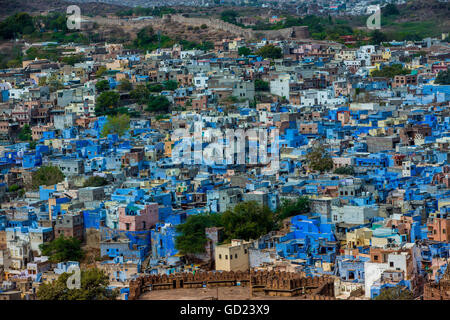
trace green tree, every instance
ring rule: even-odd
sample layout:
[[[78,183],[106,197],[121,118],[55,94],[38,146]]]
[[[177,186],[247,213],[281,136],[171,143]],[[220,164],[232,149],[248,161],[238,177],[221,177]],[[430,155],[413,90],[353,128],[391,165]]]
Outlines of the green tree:
[[[61,58],[61,61],[66,64],[73,66],[77,63],[84,61],[84,56],[82,55],[72,55],[68,56]]]
[[[310,202],[309,198],[305,196],[301,196],[296,200],[282,199],[281,204],[276,213],[277,221],[281,221],[289,217],[301,214],[309,213],[310,209]]]
[[[283,57],[282,50],[280,47],[275,46],[271,44],[268,44],[264,46],[256,51],[256,54],[264,58],[274,59],[278,59]]]
[[[264,81],[260,79],[256,79],[255,82],[255,91],[269,91],[270,89],[270,87],[269,82]]]
[[[354,175],[355,171],[353,166],[346,166],[344,167],[340,167],[336,169],[335,169],[334,173],[337,174]]]
[[[97,187],[104,186],[108,184],[108,180],[106,178],[98,176],[91,176],[84,182],[83,187]]]
[[[101,77],[107,72],[107,68],[104,66],[100,66],[96,72],[96,76],[97,78]]]
[[[131,90],[132,90],[132,85],[130,81],[126,79],[123,80],[119,82],[121,83],[118,86],[118,90],[121,92],[127,92]]]
[[[172,91],[178,88],[178,82],[173,80],[168,80],[163,82],[163,85],[166,90],[170,90]]]
[[[371,34],[372,44],[377,45],[381,44],[383,42],[387,41],[387,37],[385,34],[378,30],[374,30]]]
[[[96,105],[95,110],[97,116],[106,115],[115,115],[117,114],[119,110],[118,109],[120,97],[119,93],[115,91],[105,91],[100,94],[96,101]]]
[[[205,252],[205,246],[207,242],[205,228],[217,226],[221,226],[221,216],[217,214],[198,214],[196,215],[192,215],[188,217],[185,223],[176,226],[176,230],[178,234],[176,238],[175,245],[176,249],[180,251],[180,253],[185,254],[194,254],[201,253]]]
[[[59,276],[57,280],[51,283],[44,283],[40,285],[37,294],[38,300],[116,300],[119,295],[118,289],[111,290],[107,288],[109,284],[108,276],[101,270],[95,268],[93,269],[81,270],[80,289],[69,289],[67,286],[67,282],[71,274],[67,273],[64,273]]]
[[[32,132],[30,126],[27,124],[25,124],[22,128],[18,136],[19,140],[24,141],[31,141],[32,139]]]
[[[332,159],[326,151],[324,147],[321,145],[317,145],[312,148],[312,149],[306,156],[306,160],[309,168],[318,171],[323,172],[331,170],[333,166],[333,162]]]
[[[149,95],[150,95],[150,91],[144,84],[140,84],[136,86],[130,93],[131,98],[135,100],[139,103],[142,104],[147,103]]]
[[[380,70],[376,70],[371,73],[372,78],[373,77],[384,77],[393,78],[397,75],[406,75],[411,73],[411,70],[407,69],[404,69],[401,64],[394,64],[390,66],[385,66]]]
[[[0,39],[4,39],[8,40],[10,39],[19,38],[20,35],[33,33],[35,30],[33,19],[28,13],[20,12],[8,17],[0,23]]]
[[[108,120],[104,126],[101,133],[102,137],[106,137],[109,134],[118,134],[119,136],[123,136],[129,128],[130,126],[130,118],[128,115],[124,114],[119,114],[121,115],[113,116],[108,116]]]
[[[40,250],[44,256],[49,256],[49,260],[54,263],[69,261],[80,261],[84,255],[83,251],[81,248],[81,241],[76,238],[61,236],[52,241],[44,243],[39,245]]]
[[[252,52],[250,48],[246,47],[239,47],[238,50],[238,54],[241,56],[247,56],[251,55]]]
[[[148,85],[148,89],[150,92],[154,92],[158,93],[164,90],[164,87],[160,84],[151,84],[153,85]]]
[[[47,186],[56,184],[64,180],[64,175],[61,170],[57,166],[53,166],[49,165],[50,166],[43,166],[39,168],[39,169],[32,173],[32,183],[33,189],[37,189],[40,186]]]
[[[95,85],[96,89],[98,92],[99,93],[106,91],[110,89],[109,81],[107,80],[99,80]]]
[[[400,14],[400,13],[396,5],[392,3],[388,3],[383,9],[382,7],[382,14],[385,16],[389,16],[396,15]]]
[[[164,96],[160,96],[151,95],[149,98],[146,110],[152,112],[162,112],[167,113],[169,110],[170,105],[170,101]]]
[[[380,295],[376,296],[373,300],[413,300],[413,295],[410,290],[404,287],[398,286],[390,288],[385,288],[381,290]]]
[[[237,23],[236,19],[238,16],[238,12],[237,12],[233,10],[224,10],[221,14],[221,19],[226,22],[230,23],[235,24]]]
[[[275,225],[272,211],[268,207],[259,205],[256,201],[250,201],[248,202],[243,202],[239,203],[232,209],[228,209],[222,216],[222,223],[224,227],[224,235],[227,240],[236,239],[242,239],[247,240],[252,239],[256,239],[274,229]]]
[[[443,71],[439,72],[438,76],[436,78],[435,83],[438,84],[445,85],[449,85],[450,83],[450,71],[448,68],[447,71]]]

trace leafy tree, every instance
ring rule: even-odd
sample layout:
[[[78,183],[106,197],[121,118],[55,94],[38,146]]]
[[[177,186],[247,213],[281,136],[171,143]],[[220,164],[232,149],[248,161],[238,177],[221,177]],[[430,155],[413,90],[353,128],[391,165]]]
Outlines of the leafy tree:
[[[255,91],[268,91],[270,90],[270,86],[269,83],[260,79],[256,79],[255,82]]]
[[[160,84],[153,84],[148,86],[148,90],[151,92],[156,92],[158,93],[164,90],[164,87]]]
[[[62,62],[67,64],[73,66],[77,63],[82,62],[84,59],[83,55],[72,55],[64,57],[61,60]]]
[[[246,47],[239,47],[238,50],[238,54],[241,56],[247,56],[251,55],[252,52],[250,48]]]
[[[118,92],[114,91],[106,91],[101,93],[99,97],[97,98],[96,103],[95,111],[97,116],[106,115],[115,115],[117,114],[119,110],[117,108],[119,105],[120,96]]]
[[[355,174],[354,167],[352,166],[347,166],[343,167],[340,167],[336,169],[335,169],[334,173],[337,174],[353,175]]]
[[[372,44],[377,45],[378,45],[383,42],[387,41],[387,37],[385,34],[378,30],[374,30],[371,34]]]
[[[96,77],[98,78],[103,76],[103,74],[107,72],[107,68],[104,66],[100,66],[96,72]]]
[[[43,166],[41,167],[32,174],[32,184],[34,189],[39,188],[39,186],[43,185],[44,186],[53,185],[58,183],[64,180],[64,175],[61,170],[57,166],[53,166],[49,165],[50,166]]]
[[[438,76],[436,78],[435,82],[436,84],[449,85],[450,83],[450,71],[448,68],[447,71],[443,71],[439,72]]]
[[[393,78],[397,75],[405,75],[410,74],[411,71],[408,69],[404,69],[402,65],[400,64],[394,64],[390,66],[385,66],[380,70],[376,70],[371,73],[372,78],[373,77],[384,77]]]
[[[331,170],[333,166],[333,162],[332,159],[326,151],[324,147],[321,145],[317,145],[312,148],[312,149],[306,156],[306,158],[308,165],[310,169],[322,172]]]
[[[126,92],[132,90],[132,85],[130,81],[126,79],[123,79],[118,86],[118,90],[121,92]]]
[[[8,192],[14,192],[19,190],[20,189],[22,188],[18,185],[16,184],[14,184],[12,185],[8,188]]]
[[[142,104],[146,103],[150,94],[150,90],[143,84],[140,84],[136,86],[130,93],[131,98],[136,100],[138,103]]]
[[[148,106],[146,110],[152,112],[169,112],[170,102],[165,96],[158,95],[160,96],[151,95],[149,98],[148,102]]]
[[[217,226],[221,226],[221,216],[217,214],[199,214],[197,215],[192,215],[188,217],[185,223],[176,226],[176,230],[178,234],[176,238],[175,245],[176,249],[180,251],[180,253],[185,254],[194,254],[201,253],[205,252],[205,246],[207,242],[205,228]]]
[[[395,15],[401,14],[400,13],[396,5],[392,3],[388,3],[383,9],[382,7],[382,12],[384,16],[388,16]]]
[[[108,180],[106,178],[98,176],[91,176],[84,182],[83,187],[97,187],[104,186],[108,184]]]
[[[268,44],[257,50],[256,54],[263,57],[263,58],[278,59],[283,57],[282,50],[280,47],[275,46],[271,44]]]
[[[406,288],[399,286],[395,286],[397,287],[386,288],[382,289],[380,293],[381,294],[374,298],[374,300],[413,300],[413,294]]]
[[[118,289],[111,290],[107,288],[109,284],[108,276],[101,270],[95,268],[93,269],[81,270],[80,289],[69,289],[67,286],[67,282],[71,274],[67,273],[64,273],[59,276],[57,280],[52,283],[44,283],[40,285],[37,294],[38,300],[116,300],[119,294]]]
[[[255,239],[269,232],[274,229],[275,225],[272,212],[268,207],[259,205],[256,201],[251,201],[247,202],[238,203],[233,209],[228,209],[222,216],[222,221],[224,228],[224,232],[226,239],[230,240],[233,239],[245,239],[243,240]]]
[[[236,18],[238,15],[238,13],[236,11],[232,10],[224,10],[221,14],[221,19],[226,22],[230,23],[235,24],[237,23]]]
[[[33,19],[28,13],[20,12],[6,18],[0,24],[0,39],[7,39],[7,40],[16,38],[20,35],[33,33],[35,30]]]
[[[178,88],[178,82],[173,80],[168,80],[163,82],[163,85],[166,90],[170,90],[172,91]]]
[[[106,91],[110,89],[109,81],[107,80],[99,80],[101,81],[97,81],[97,83],[95,85],[96,88],[99,93]]]
[[[305,196],[300,196],[297,200],[283,199],[281,204],[277,211],[277,220],[280,221],[292,216],[308,213],[310,210],[310,203],[309,198]]]
[[[123,136],[130,126],[130,118],[128,115],[124,114],[119,114],[121,115],[113,116],[108,116],[108,120],[104,126],[101,133],[102,137],[105,137],[109,134],[118,134],[119,136]]]
[[[143,27],[137,34],[137,38],[133,42],[134,47],[139,48],[145,50],[151,50],[149,51],[155,50],[159,47],[165,48],[172,47],[175,43],[175,41],[169,37],[165,35],[160,34],[160,35],[156,34],[151,26]]]
[[[22,141],[31,141],[32,139],[32,132],[30,126],[27,124],[25,124],[22,128],[18,136],[18,138]]]
[[[54,263],[62,262],[67,261],[80,261],[84,255],[81,246],[81,241],[76,238],[71,237],[67,237],[61,236],[50,242],[44,243],[39,245],[40,250],[44,256],[49,256],[49,260]]]

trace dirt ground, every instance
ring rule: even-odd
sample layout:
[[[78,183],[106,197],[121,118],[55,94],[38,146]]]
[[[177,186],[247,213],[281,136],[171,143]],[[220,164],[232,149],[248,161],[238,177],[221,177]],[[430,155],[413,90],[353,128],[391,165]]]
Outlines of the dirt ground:
[[[157,290],[144,293],[139,298],[139,300],[211,300],[216,299],[218,293],[218,300],[249,300],[249,287],[220,287],[216,288],[205,288],[189,289],[185,288],[181,289],[161,290]],[[273,297],[264,295],[264,292],[255,292],[253,298],[250,300],[297,300],[302,299],[299,297]]]

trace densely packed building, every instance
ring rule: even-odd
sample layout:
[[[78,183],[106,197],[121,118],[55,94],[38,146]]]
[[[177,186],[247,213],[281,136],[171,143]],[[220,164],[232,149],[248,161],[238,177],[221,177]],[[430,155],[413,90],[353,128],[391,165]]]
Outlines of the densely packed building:
[[[53,281],[70,267],[81,265],[76,260],[53,264],[41,252],[42,245],[62,236],[80,239],[84,248],[97,253],[98,258],[86,263],[104,270],[109,275],[111,287],[121,288],[122,298],[127,299],[130,282],[143,276],[214,270],[226,272],[273,271],[301,272],[305,278],[325,277],[334,279],[334,290],[325,290],[336,298],[374,299],[385,288],[403,286],[417,298],[448,297],[447,289],[450,227],[450,168],[448,164],[450,116],[450,85],[436,84],[437,73],[448,70],[450,54],[449,43],[436,39],[414,42],[393,42],[388,46],[367,45],[351,48],[338,43],[264,40],[253,44],[236,38],[216,42],[212,51],[186,50],[180,45],[145,53],[123,48],[120,44],[64,45],[60,49],[82,55],[85,60],[72,65],[39,59],[23,62],[22,68],[0,70],[0,169],[0,275],[2,299],[33,298],[40,284]],[[221,228],[207,228],[205,253],[197,256],[198,264],[187,264],[176,247],[177,227],[191,216],[203,213],[222,213],[245,201],[255,201],[275,212],[286,199],[308,197],[310,205],[309,212],[286,218],[284,227],[255,239],[221,242]],[[109,119],[98,112],[99,88],[96,84],[106,79],[107,91],[119,92],[119,102],[131,115],[129,129],[123,134],[101,134]],[[115,90],[126,80],[134,87],[176,82],[175,88],[166,88],[154,95],[165,97],[171,104],[170,113],[163,118],[147,112],[144,105],[127,91]],[[240,130],[249,136],[241,164],[213,155],[217,145],[227,145],[226,130]],[[33,185],[33,173],[47,165],[57,166],[65,176],[60,182],[50,185]],[[264,143],[249,134],[252,130],[277,135],[270,146],[271,160],[265,162],[266,153],[246,156],[247,150]],[[333,165],[327,170],[314,170],[306,158],[319,143],[329,155]],[[245,56],[237,54],[240,47],[247,47],[254,52],[269,43],[282,49],[282,58],[270,59],[253,54]],[[376,72],[400,64],[408,73],[379,77]],[[210,150],[196,158],[179,150],[197,143],[200,138],[200,150]],[[101,186],[85,186],[92,177],[104,178]],[[61,84],[55,88],[41,79],[55,79]],[[23,134],[29,126],[30,141],[24,141]]]

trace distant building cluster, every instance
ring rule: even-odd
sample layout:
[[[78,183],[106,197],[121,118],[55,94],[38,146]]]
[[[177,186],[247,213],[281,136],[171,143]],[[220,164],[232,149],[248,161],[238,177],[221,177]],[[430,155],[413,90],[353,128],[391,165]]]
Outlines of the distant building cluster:
[[[448,299],[448,263],[450,248],[450,168],[449,164],[450,86],[436,83],[437,74],[448,70],[450,59],[449,44],[436,39],[414,42],[393,42],[388,46],[367,45],[351,48],[338,43],[265,40],[255,43],[236,38],[216,42],[210,51],[186,50],[180,45],[148,52],[126,49],[121,44],[57,45],[59,49],[81,55],[85,60],[71,65],[43,59],[24,61],[21,68],[0,70],[0,299],[35,299],[40,284],[54,281],[71,266],[96,267],[107,273],[111,288],[119,288],[123,299],[128,299],[130,282],[145,276],[232,272],[302,273],[295,283],[305,283],[318,276],[327,296],[338,299],[374,299],[386,288],[402,287],[418,299]],[[207,227],[205,253],[196,255],[198,264],[189,263],[176,247],[177,227],[191,216],[209,212],[221,214],[242,202],[253,201],[276,212],[286,200],[294,200],[307,196],[310,208],[308,213],[296,214],[284,220],[282,228],[255,239],[234,239],[229,243],[223,242],[223,227]],[[277,166],[259,161],[249,164],[198,158],[196,163],[174,162],[174,154],[180,141],[174,130],[190,128],[201,137],[200,149],[216,143],[229,143],[210,134],[211,130],[261,129],[278,132],[278,148],[271,144],[267,153],[276,151]],[[111,119],[98,113],[100,91],[96,84],[107,79],[107,91],[119,92],[119,104],[131,114],[129,127],[122,136],[117,133],[101,134]],[[52,263],[41,251],[42,245],[62,236],[80,239],[85,252],[96,252],[96,258],[89,262],[67,261]],[[127,79],[134,88],[176,82],[176,89],[164,88],[152,95],[165,97],[170,103],[170,111],[164,116],[155,116],[127,90],[118,90]],[[33,186],[34,172],[49,165],[58,167],[65,176],[57,184]],[[331,159],[331,167],[321,172],[310,166],[306,156],[319,145]],[[269,44],[281,49],[282,58],[264,58],[255,52]],[[390,75],[381,73],[397,65],[408,71]],[[101,186],[86,186],[91,177],[103,178]],[[261,143],[249,138],[242,152]],[[250,48],[250,55],[238,55],[240,47]],[[272,279],[267,288],[275,288],[277,281]],[[201,123],[200,132],[193,130],[195,123]],[[29,128],[29,138],[24,139],[25,128]],[[280,20],[274,15],[271,24]]]

